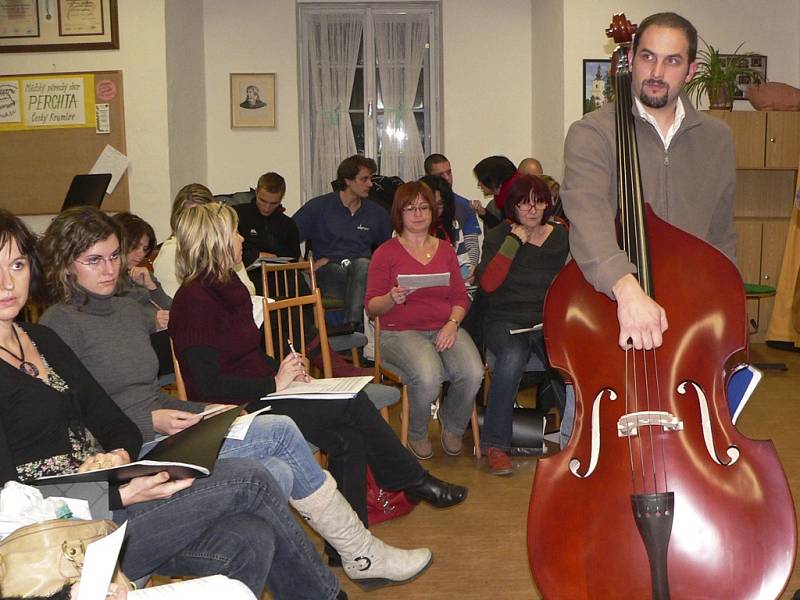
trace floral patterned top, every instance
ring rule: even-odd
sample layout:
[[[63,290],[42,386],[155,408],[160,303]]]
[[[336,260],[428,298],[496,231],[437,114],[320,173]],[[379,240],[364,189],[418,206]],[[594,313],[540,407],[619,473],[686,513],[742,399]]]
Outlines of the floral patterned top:
[[[98,452],[96,441],[87,430],[75,433],[71,428],[68,433],[71,448],[69,453],[29,462],[16,467],[20,481],[27,481],[41,477],[75,472],[88,457]],[[44,354],[39,352],[47,372],[47,377],[44,381],[49,386],[59,392],[65,392],[69,390],[69,386],[50,366]]]

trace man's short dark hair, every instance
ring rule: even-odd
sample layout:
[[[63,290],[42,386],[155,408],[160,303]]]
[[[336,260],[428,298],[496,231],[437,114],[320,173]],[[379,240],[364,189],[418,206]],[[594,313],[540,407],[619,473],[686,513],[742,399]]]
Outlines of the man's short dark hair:
[[[361,155],[353,155],[343,160],[338,167],[337,172],[337,179],[341,186],[345,187],[344,179],[354,180],[362,168],[366,168],[371,175],[377,172],[377,167],[376,163],[373,159],[365,157]]]
[[[257,184],[257,188],[261,188],[270,193],[279,193],[282,198],[286,190],[286,183],[284,178],[280,174],[273,172],[268,172],[259,177]]]
[[[697,52],[698,36],[696,28],[685,18],[673,12],[664,12],[651,15],[645,18],[638,26],[633,42],[632,51],[635,57],[639,45],[639,41],[647,29],[652,26],[657,26],[681,30],[686,37],[689,45],[688,55],[688,59],[690,63],[695,61]]]
[[[445,155],[438,153],[434,153],[425,158],[424,163],[424,171],[426,175],[430,175],[434,165],[443,163],[449,161]]]

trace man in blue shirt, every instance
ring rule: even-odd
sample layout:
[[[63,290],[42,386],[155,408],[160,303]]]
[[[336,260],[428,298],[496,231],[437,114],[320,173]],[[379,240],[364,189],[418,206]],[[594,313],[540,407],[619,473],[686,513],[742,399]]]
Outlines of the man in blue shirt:
[[[481,231],[477,216],[469,200],[459,195],[454,192],[455,204],[455,216],[464,237],[464,243],[468,251],[473,274],[480,260],[480,249],[479,238]],[[435,153],[428,156],[424,162],[424,168],[426,175],[433,175],[442,177],[452,188],[453,184],[452,170],[449,160],[442,154]]]
[[[354,155],[342,161],[337,170],[337,191],[311,199],[296,212],[293,218],[298,227],[301,241],[310,241],[313,250],[316,278],[323,295],[343,300],[347,320],[360,330],[363,326],[363,304],[368,266],[373,249],[391,237],[392,229],[389,214],[380,206],[367,200],[369,191],[372,185],[371,176],[377,169],[375,161],[359,155]]]

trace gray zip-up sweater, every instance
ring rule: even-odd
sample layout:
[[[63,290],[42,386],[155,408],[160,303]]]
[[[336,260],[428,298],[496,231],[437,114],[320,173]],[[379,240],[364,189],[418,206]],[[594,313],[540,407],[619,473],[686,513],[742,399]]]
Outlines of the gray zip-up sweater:
[[[157,382],[158,360],[150,343],[149,335],[155,325],[137,303],[129,298],[100,296],[88,293],[89,303],[81,307],[64,304],[50,306],[41,317],[41,323],[53,329],[74,352],[92,375],[119,407],[139,428],[146,443],[156,436],[153,428],[151,412],[158,409],[168,408],[198,413],[204,410],[204,404],[181,401],[162,392]]]
[[[732,223],[736,179],[733,141],[729,128],[720,120],[697,112],[683,94],[685,117],[666,151],[657,130],[641,117],[634,107],[644,199],[662,219],[710,243],[735,261],[736,234]],[[620,277],[636,270],[618,246],[615,228],[617,204],[616,149],[613,105],[607,105],[571,125],[565,143],[565,176],[561,196],[566,214],[570,221],[570,250],[587,280],[599,291],[613,298],[611,288]]]

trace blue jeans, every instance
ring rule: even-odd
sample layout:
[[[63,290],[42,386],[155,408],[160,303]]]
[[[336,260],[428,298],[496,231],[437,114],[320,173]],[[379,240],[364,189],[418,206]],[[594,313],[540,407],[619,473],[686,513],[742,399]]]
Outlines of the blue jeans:
[[[526,365],[534,348],[534,334],[530,333],[511,335],[508,330],[519,326],[517,324],[501,321],[491,321],[484,325],[484,339],[487,347],[496,358],[492,372],[491,380],[481,436],[481,446],[498,448],[507,451],[511,449],[513,414],[513,406]]]
[[[325,479],[324,474],[311,453],[307,442],[291,418],[283,415],[258,415],[250,425],[244,440],[225,439],[218,458],[244,458],[257,460],[271,474],[286,498],[301,499],[309,495],[320,487]],[[150,450],[158,441],[154,440],[144,444],[140,452],[140,458]]]
[[[337,579],[322,563],[318,554],[289,511],[284,497],[274,480],[258,462],[242,459],[222,459],[217,461],[212,476],[195,480],[191,487],[174,494],[171,498],[140,503],[115,512],[115,522],[128,521],[127,541],[121,557],[121,567],[130,578],[136,579],[153,572],[168,575],[200,575],[222,574],[241,581],[259,598],[266,585],[275,599],[333,599],[340,589]]]
[[[226,439],[219,454],[219,458],[244,458],[256,460],[267,469],[285,493],[295,500],[304,498],[320,488],[325,480],[325,475],[311,453],[307,442],[291,418],[285,415],[258,415],[252,422],[244,440]]]
[[[408,386],[409,404],[409,439],[419,440],[427,437],[429,420],[431,415],[430,406],[436,401],[444,381],[450,381],[449,389],[439,412],[441,422],[447,431],[456,435],[462,435],[470,419],[474,401],[483,377],[483,365],[479,354],[469,334],[460,328],[453,346],[441,352],[435,350],[435,341],[439,331],[398,331],[386,330],[381,333],[381,350],[384,360],[402,370],[403,380]]]
[[[341,299],[344,301],[345,319],[349,322],[359,324],[363,321],[364,298],[366,289],[366,279],[370,258],[352,258],[349,266],[343,266],[338,262],[331,262],[319,268],[316,272],[316,279],[323,296]]]

